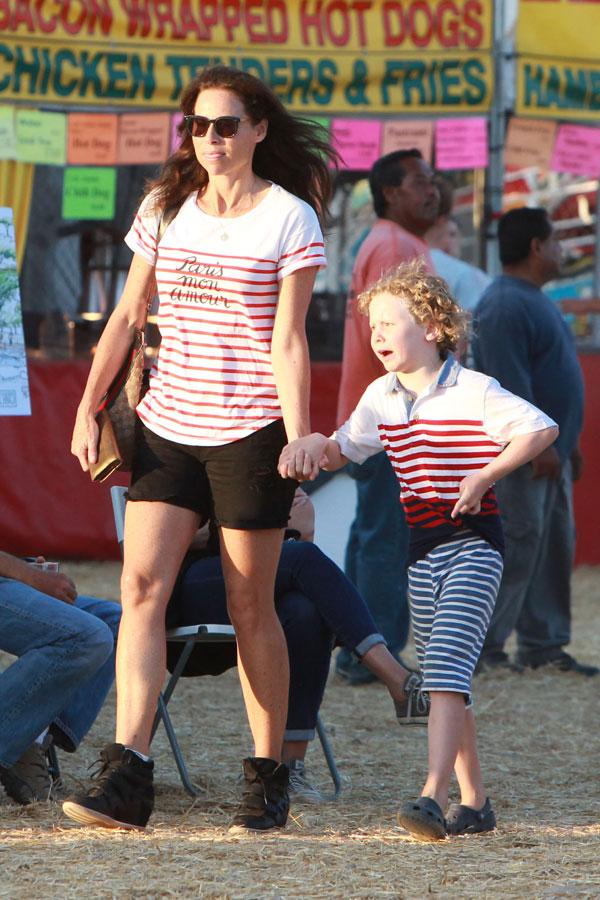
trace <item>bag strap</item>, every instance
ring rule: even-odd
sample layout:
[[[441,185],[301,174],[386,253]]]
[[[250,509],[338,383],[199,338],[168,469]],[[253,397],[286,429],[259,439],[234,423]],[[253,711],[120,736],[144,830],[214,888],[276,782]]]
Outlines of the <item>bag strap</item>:
[[[182,204],[166,213],[164,209],[161,213],[158,226],[157,237],[157,247],[161,241],[167,229],[178,213]],[[155,289],[152,295],[148,297],[146,308],[146,321],[150,311],[154,296],[157,292],[156,283],[155,284]],[[143,334],[143,328],[141,332]]]
[[[179,212],[183,204],[181,203],[176,207],[171,209],[168,213],[163,209],[159,221],[157,236],[157,245],[159,245],[167,229]]]

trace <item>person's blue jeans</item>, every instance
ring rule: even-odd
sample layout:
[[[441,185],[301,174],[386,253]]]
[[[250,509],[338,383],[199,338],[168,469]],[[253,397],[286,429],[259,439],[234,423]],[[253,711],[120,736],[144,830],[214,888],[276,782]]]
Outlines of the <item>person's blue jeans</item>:
[[[0,674],[0,766],[11,767],[45,728],[50,726],[58,746],[71,752],[76,748],[96,718],[114,678],[114,646],[120,618],[120,606],[112,602],[79,595],[74,606],[61,602],[15,580],[0,577],[0,649],[19,658]]]
[[[406,646],[409,630],[409,612],[407,594],[407,567],[409,534],[400,500],[399,485],[386,453],[382,452],[369,458],[361,466],[350,462],[345,471],[356,481],[357,503],[354,521],[351,526],[345,556],[345,573],[354,584],[370,611],[391,652],[396,655]]]
[[[495,488],[499,505],[506,545],[503,577],[481,657],[502,651],[509,635],[516,630],[518,657],[540,661],[553,658],[571,639],[571,576],[574,556],[575,532],[573,512],[571,463],[566,460],[557,479],[534,478],[531,464],[520,467],[498,482]]]
[[[314,736],[316,721],[326,684],[332,647],[335,639],[359,656],[364,655],[373,645],[385,642],[357,591],[341,570],[315,545],[309,542],[287,541],[283,545],[275,583],[276,610],[286,636],[290,665],[290,690],[285,739],[290,741],[311,740]],[[201,623],[229,624],[220,557],[199,559],[187,569],[170,604],[170,614],[176,613],[178,624],[189,625]]]

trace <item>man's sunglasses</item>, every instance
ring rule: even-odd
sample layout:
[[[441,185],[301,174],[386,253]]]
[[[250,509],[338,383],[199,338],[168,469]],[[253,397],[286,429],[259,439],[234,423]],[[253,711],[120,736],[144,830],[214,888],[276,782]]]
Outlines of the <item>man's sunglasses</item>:
[[[184,118],[185,127],[192,137],[205,137],[211,124],[213,125],[218,136],[222,138],[232,138],[237,134],[240,122],[244,119],[234,116],[221,116],[214,119],[210,119],[206,117],[197,115],[186,115]]]

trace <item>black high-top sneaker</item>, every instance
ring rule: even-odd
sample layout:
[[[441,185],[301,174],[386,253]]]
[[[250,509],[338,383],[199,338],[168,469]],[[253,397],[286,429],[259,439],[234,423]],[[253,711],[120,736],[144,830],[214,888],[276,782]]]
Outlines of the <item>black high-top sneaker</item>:
[[[120,744],[115,743],[106,745],[100,754],[100,770],[93,776],[95,784],[85,793],[77,793],[69,796],[63,804],[63,810],[67,816],[82,824],[108,828],[121,828],[143,831],[153,810],[154,800],[153,775],[154,761],[143,761],[136,753]]]
[[[241,833],[251,831],[264,831],[274,828],[283,828],[286,824],[289,808],[288,784],[289,771],[287,766],[267,758],[245,758],[243,762],[245,783],[241,803],[229,829],[231,833]]]

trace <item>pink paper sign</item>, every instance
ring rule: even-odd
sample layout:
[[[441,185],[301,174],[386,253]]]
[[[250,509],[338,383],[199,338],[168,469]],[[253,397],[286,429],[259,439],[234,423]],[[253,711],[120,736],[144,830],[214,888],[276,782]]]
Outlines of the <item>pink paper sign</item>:
[[[369,170],[373,164],[380,156],[381,134],[381,122],[372,120],[333,119],[331,125],[331,136],[333,145],[340,155],[341,159],[340,167],[344,169],[361,170]]]
[[[183,113],[176,113],[171,116],[170,148],[170,154],[174,153],[180,146],[182,139],[178,133],[178,129],[183,120]]]
[[[557,124],[553,121],[513,117],[509,122],[505,145],[504,162],[505,166],[516,168],[537,167],[544,170],[548,170],[552,155],[557,128]]]
[[[487,122],[486,117],[473,117],[471,118],[441,119],[436,122],[435,145],[435,165],[438,170],[453,170],[483,168],[487,167],[489,158],[488,147]]]
[[[430,163],[432,158],[433,127],[434,122],[426,120],[398,120],[384,122],[383,128],[382,155],[398,150],[417,149],[421,152],[423,159]]]
[[[68,117],[67,162],[73,165],[112,165],[116,163],[117,151],[118,116],[110,114],[72,113]]]
[[[570,125],[561,125],[558,130],[553,156],[551,162],[551,169],[558,172],[566,172],[571,174],[596,177],[600,175],[600,129],[588,126]]]
[[[138,114],[123,114],[119,118],[118,152],[117,163],[122,164],[143,164],[162,163],[167,157],[169,152],[170,134],[170,113],[140,113]]]

